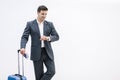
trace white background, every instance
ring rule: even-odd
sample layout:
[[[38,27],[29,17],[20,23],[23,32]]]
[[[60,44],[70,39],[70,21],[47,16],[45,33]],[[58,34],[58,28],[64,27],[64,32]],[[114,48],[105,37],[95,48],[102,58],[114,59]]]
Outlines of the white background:
[[[24,29],[27,21],[34,20],[36,17],[36,11],[39,5],[43,4],[47,6],[49,10],[46,20],[51,21],[54,23],[56,29],[60,36],[60,40],[56,42],[52,43],[53,48],[54,52],[56,68],[56,75],[51,79],[54,80],[120,80],[120,1],[118,0],[0,0],[0,80],[7,80],[8,75],[14,74],[17,73],[17,54],[16,50],[19,49],[20,43],[20,39]],[[34,77],[34,73],[33,64],[31,60],[26,60],[25,58],[25,76],[26,76],[28,80],[35,80]],[[30,57],[30,38],[29,41],[27,45],[26,50]]]

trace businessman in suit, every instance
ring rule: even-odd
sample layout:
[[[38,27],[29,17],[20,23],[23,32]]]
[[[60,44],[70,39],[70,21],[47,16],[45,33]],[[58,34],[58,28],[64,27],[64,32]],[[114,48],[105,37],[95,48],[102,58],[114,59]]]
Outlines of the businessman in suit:
[[[25,53],[25,49],[27,41],[28,41],[29,35],[31,36],[31,57],[30,57],[33,62],[34,67],[35,75],[36,80],[52,80],[50,79],[54,76],[55,72],[55,67],[53,51],[51,46],[51,42],[53,42],[59,40],[59,36],[52,22],[47,21],[45,20],[48,10],[48,8],[46,6],[42,5],[38,7],[37,12],[37,19],[36,19],[32,21],[27,22],[26,28],[24,30],[23,34],[21,38],[21,44],[20,48],[21,47],[20,51],[23,56]],[[43,65],[44,63],[47,69],[47,70],[45,73],[44,70]]]

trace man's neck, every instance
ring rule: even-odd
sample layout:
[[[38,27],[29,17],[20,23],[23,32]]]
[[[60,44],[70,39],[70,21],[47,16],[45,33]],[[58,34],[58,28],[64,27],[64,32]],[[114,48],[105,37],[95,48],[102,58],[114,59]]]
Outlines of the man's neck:
[[[38,18],[37,19],[39,23],[42,23],[44,21]]]

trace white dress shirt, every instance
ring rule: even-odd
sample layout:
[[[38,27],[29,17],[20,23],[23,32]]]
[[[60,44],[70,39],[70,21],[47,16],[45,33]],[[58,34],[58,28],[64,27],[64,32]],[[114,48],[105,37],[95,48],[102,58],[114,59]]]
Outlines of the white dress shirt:
[[[40,33],[41,36],[45,35],[44,34],[44,29],[43,22],[40,23],[37,19],[37,21]],[[41,42],[41,46],[42,48],[45,47],[43,39]]]

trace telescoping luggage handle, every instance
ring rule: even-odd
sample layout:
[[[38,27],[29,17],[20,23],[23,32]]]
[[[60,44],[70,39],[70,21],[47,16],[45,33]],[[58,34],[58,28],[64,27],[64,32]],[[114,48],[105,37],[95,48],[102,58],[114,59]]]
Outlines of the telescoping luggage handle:
[[[19,55],[20,50],[19,48],[18,53],[18,74],[20,74],[20,59],[19,57],[20,53]],[[22,54],[22,74],[24,77],[24,58]]]

